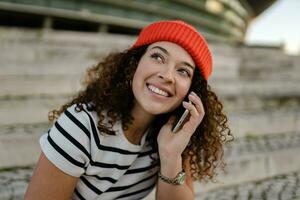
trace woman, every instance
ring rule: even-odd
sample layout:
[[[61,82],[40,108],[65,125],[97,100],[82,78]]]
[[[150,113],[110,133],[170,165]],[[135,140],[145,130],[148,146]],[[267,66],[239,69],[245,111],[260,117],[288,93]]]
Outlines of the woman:
[[[82,91],[71,101],[62,106],[59,110],[52,111],[49,115],[50,121],[56,121],[50,130],[39,139],[42,151],[24,199],[141,199],[148,195],[156,184],[156,199],[186,200],[194,199],[193,180],[208,180],[214,177],[216,167],[223,163],[222,159],[223,151],[222,145],[230,134],[226,117],[222,112],[222,106],[214,92],[211,91],[207,81],[212,69],[212,58],[206,42],[202,36],[191,26],[182,21],[160,21],[149,25],[143,29],[134,45],[129,49],[122,52],[110,54],[97,65],[87,71],[86,88]],[[176,132],[171,132],[175,122],[181,115],[184,109],[189,110],[189,115],[180,129]]]

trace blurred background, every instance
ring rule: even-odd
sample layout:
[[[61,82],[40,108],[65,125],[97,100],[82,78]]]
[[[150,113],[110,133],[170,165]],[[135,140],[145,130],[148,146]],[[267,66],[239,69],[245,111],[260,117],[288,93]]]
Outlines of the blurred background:
[[[143,26],[158,20],[181,19],[193,25],[207,38],[213,54],[214,69],[209,83],[222,100],[235,141],[225,147],[225,158],[227,162],[227,172],[220,171],[215,183],[195,183],[196,199],[214,200],[249,199],[261,199],[280,200],[300,199],[300,58],[299,54],[300,44],[300,1],[294,0],[128,0],[0,0],[0,199],[22,199],[35,164],[40,153],[38,138],[51,127],[47,120],[47,113],[71,98],[74,93],[80,90],[85,70],[97,62],[99,58],[113,51],[123,50],[132,44]],[[146,200],[154,200],[153,192]]]

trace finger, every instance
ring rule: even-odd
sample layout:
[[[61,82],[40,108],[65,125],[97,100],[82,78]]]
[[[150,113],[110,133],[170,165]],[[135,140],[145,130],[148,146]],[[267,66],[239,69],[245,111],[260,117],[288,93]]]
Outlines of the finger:
[[[186,123],[185,124],[187,129],[190,130],[195,130],[202,120],[203,117],[199,114],[195,106],[191,103],[184,102],[183,105],[184,107],[190,111],[190,117],[188,122]]]
[[[198,96],[193,92],[191,92],[191,93],[188,97],[190,101],[194,104],[199,114],[205,115],[203,114],[205,113],[203,104],[199,96]]]
[[[191,118],[195,118],[195,117],[199,116],[199,114],[195,106],[191,103],[187,102],[183,102],[183,107],[189,110],[190,112]]]

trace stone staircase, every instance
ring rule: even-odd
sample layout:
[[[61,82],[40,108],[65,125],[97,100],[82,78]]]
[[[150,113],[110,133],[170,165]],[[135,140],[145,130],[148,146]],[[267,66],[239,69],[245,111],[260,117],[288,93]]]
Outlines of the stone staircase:
[[[300,56],[286,56],[280,48],[233,46],[211,43],[214,60],[214,72],[210,80],[211,87],[218,93],[225,106],[225,110],[229,118],[229,123],[235,138],[234,142],[226,146],[227,173],[220,172],[217,183],[195,183],[195,188],[197,199],[223,199],[295,199],[299,197],[299,185],[300,161],[297,156],[300,152]],[[127,36],[103,34],[70,32],[61,31],[57,32],[0,28],[0,177],[0,199],[22,199],[32,172],[33,167],[40,153],[38,138],[51,126],[47,121],[47,114],[50,110],[58,107],[80,89],[80,83],[86,68],[93,65],[100,56],[119,49],[125,49],[134,41],[133,37]],[[274,184],[278,179],[282,180],[280,186]],[[291,195],[287,196],[285,191],[293,191]],[[153,192],[147,199],[153,199]],[[258,197],[256,195],[265,195]]]
[[[225,200],[236,200],[261,199],[266,200],[266,199],[270,200],[277,199],[287,200],[291,199],[296,200],[300,199],[300,171],[296,172],[293,172],[281,175],[276,175],[272,177],[264,179],[265,180],[256,181],[240,184],[237,186],[231,186],[222,188],[215,191],[211,191],[203,196],[199,195],[199,199],[210,200],[222,199]]]

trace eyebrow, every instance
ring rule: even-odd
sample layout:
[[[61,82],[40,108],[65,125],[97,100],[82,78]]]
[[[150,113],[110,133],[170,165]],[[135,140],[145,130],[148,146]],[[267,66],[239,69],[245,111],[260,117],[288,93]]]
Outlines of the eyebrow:
[[[169,56],[170,56],[169,52],[164,48],[159,46],[155,46],[150,49],[153,49],[158,48],[159,49]],[[189,63],[185,61],[181,62],[186,65],[192,69],[193,71],[195,68],[195,67]]]

